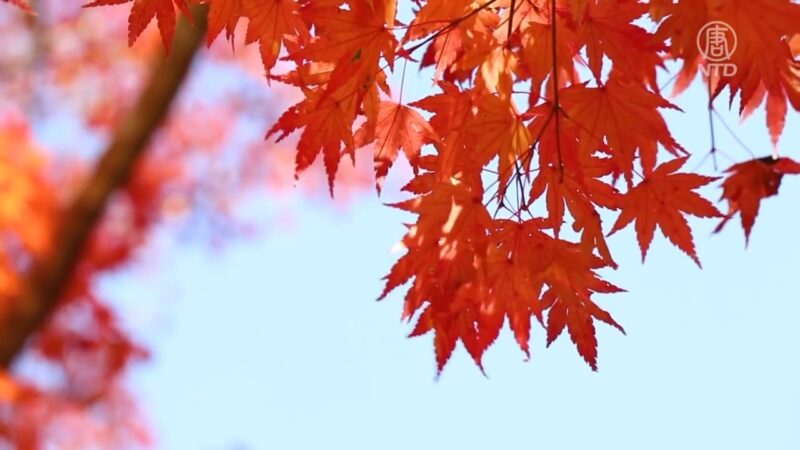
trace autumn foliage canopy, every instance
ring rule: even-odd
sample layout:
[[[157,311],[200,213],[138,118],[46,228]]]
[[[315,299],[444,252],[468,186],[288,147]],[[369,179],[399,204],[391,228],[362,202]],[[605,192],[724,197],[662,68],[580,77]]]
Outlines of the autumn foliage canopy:
[[[591,368],[597,368],[596,320],[623,329],[596,301],[595,295],[622,291],[596,274],[599,269],[616,266],[605,236],[633,225],[644,260],[656,229],[700,266],[687,215],[719,220],[719,228],[737,214],[748,236],[763,198],[776,194],[783,175],[800,173],[800,164],[778,156],[744,162],[731,167],[721,186],[729,208],[724,214],[696,191],[717,179],[685,171],[684,164],[690,152],[673,139],[661,111],[679,108],[661,95],[657,76],[667,63],[680,63],[675,90],[684,90],[709,63],[704,57],[704,25],[719,20],[738,33],[738,46],[728,59],[738,70],[733,74],[708,71],[710,102],[726,89],[744,116],[766,103],[768,126],[775,144],[783,131],[788,106],[800,110],[800,68],[792,52],[792,40],[800,31],[800,6],[785,0],[632,1],[628,0],[417,1],[409,23],[397,19],[397,1],[296,1],[210,0],[209,43],[224,31],[229,38],[236,33],[238,20],[246,19],[246,43],[258,43],[268,79],[300,88],[304,98],[284,113],[267,133],[280,139],[298,131],[296,170],[298,175],[322,157],[332,193],[340,163],[366,144],[373,148],[377,190],[401,151],[416,173],[404,189],[414,197],[393,205],[417,216],[401,243],[407,251],[388,273],[382,297],[409,281],[403,316],[417,319],[412,336],[433,332],[439,371],[443,368],[459,340],[478,364],[506,320],[526,355],[532,318],[543,324],[550,344],[565,330]],[[165,44],[169,46],[176,12],[188,7],[185,1],[152,0],[133,3],[129,38],[133,42],[148,22],[155,18]],[[428,68],[437,89],[424,99],[403,97],[403,82],[392,90],[386,81],[392,73],[407,71],[411,67]],[[616,221],[603,225],[609,211],[616,211]],[[99,0],[93,6],[122,2],[118,0]],[[278,59],[289,63],[277,74]]]
[[[266,84],[292,89],[300,99],[264,128],[268,139],[260,152],[287,138],[294,148],[293,168],[284,168],[302,179],[320,159],[331,195],[337,193],[338,174],[364,149],[374,155],[374,180],[378,193],[401,154],[414,172],[403,188],[409,198],[391,205],[409,213],[411,221],[400,243],[405,251],[386,275],[382,299],[396,289],[405,289],[403,317],[414,322],[412,336],[433,333],[438,372],[444,368],[459,341],[482,370],[482,357],[507,322],[521,350],[528,356],[532,321],[544,327],[548,346],[566,331],[587,365],[597,370],[597,322],[624,330],[601,304],[600,296],[624,290],[600,276],[600,270],[618,267],[606,237],[632,226],[644,261],[657,230],[695,264],[701,264],[687,216],[715,221],[718,230],[738,219],[748,239],[763,200],[777,194],[784,175],[800,174],[800,163],[776,152],[789,109],[800,110],[800,5],[786,0],[438,0],[400,2],[393,0],[99,0],[86,4],[86,14],[124,4],[129,11],[127,44],[135,47],[149,25],[156,26],[165,49],[172,49],[178,21],[199,4],[207,5],[207,45],[227,39],[234,48],[258,48]],[[672,136],[664,111],[681,109],[672,101],[695,81],[707,87],[709,120],[714,120],[716,98],[745,117],[763,106],[773,152],[731,165],[719,179],[686,169],[689,155],[714,155],[717,148],[686,148]],[[33,255],[47,248],[49,227],[29,227],[19,221],[21,214],[56,215],[58,199],[36,189],[41,168],[33,152],[5,146],[3,139],[24,139],[19,127],[6,126],[0,137],[0,228],[17,236],[16,246]],[[87,276],[126,258],[132,243],[107,249],[96,238],[87,252],[101,252],[75,276]],[[23,275],[10,250],[0,247],[0,292],[5,299],[13,299]],[[136,179],[126,195],[154,202],[155,186],[173,175]],[[113,370],[143,351],[122,339],[116,348],[97,348],[119,359]],[[428,78],[432,90],[423,98],[409,98],[407,84],[416,71]],[[50,329],[39,339],[45,354],[60,355],[62,342]],[[0,397],[28,398],[25,390],[0,379]],[[73,283],[71,298],[94,302],[86,283]],[[699,191],[714,184],[721,188],[721,210]],[[707,50],[723,42],[728,45],[722,59]],[[90,309],[104,320],[113,320],[99,305]],[[141,216],[136,229],[144,229],[152,218]],[[10,0],[11,4],[30,10],[26,0]]]

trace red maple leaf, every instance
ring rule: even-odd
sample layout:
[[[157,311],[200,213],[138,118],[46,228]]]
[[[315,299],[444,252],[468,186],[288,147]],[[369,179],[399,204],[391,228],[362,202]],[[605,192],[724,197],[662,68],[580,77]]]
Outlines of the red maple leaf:
[[[725,170],[729,174],[722,184],[723,192],[721,198],[728,201],[728,212],[716,228],[715,232],[721,231],[728,221],[739,212],[747,243],[763,199],[777,194],[784,174],[800,174],[800,163],[788,158],[779,158],[765,157],[736,164]]]
[[[176,7],[180,9],[187,16],[191,17],[188,7],[187,0],[97,0],[84,6],[90,7],[121,4],[133,2],[132,8],[129,18],[129,31],[128,35],[129,45],[132,45],[153,19],[157,20],[158,28],[165,46],[169,50],[175,32],[176,20]]]
[[[299,14],[299,3],[293,0],[240,0],[242,4],[243,12],[249,19],[245,40],[247,44],[258,41],[263,64],[267,73],[270,73],[276,62],[286,40],[295,39],[300,43],[307,42],[309,38],[308,31]]]
[[[437,141],[436,133],[428,122],[413,108],[393,102],[385,101],[380,103],[377,121],[373,130],[366,123],[355,133],[354,137],[357,148],[375,140],[375,154],[374,158],[376,179],[376,187],[380,193],[383,180],[396,159],[401,148],[409,162],[416,172],[418,167],[418,161],[422,146]]]
[[[221,32],[223,29],[227,29],[227,35],[229,39],[232,36],[239,18],[242,14],[242,0],[209,0],[208,24],[207,37],[207,44],[210,45]]]
[[[688,157],[681,157],[658,166],[652,173],[624,195],[622,211],[611,231],[612,234],[634,221],[643,261],[653,237],[656,225],[670,241],[693,259],[700,266],[700,261],[697,257],[690,227],[683,214],[689,214],[699,217],[718,217],[722,214],[707,200],[693,191],[717,179],[690,173],[673,173],[684,165]]]
[[[658,109],[662,108],[679,109],[655,92],[650,91],[641,85],[612,75],[605,85],[597,87],[588,87],[583,84],[574,84],[562,92],[563,106],[567,117],[579,130],[582,151],[598,148],[607,148],[626,180],[631,180],[633,176],[633,163],[637,156],[641,159],[645,177],[656,165],[656,157],[659,144],[675,156],[687,153],[674,139]]]

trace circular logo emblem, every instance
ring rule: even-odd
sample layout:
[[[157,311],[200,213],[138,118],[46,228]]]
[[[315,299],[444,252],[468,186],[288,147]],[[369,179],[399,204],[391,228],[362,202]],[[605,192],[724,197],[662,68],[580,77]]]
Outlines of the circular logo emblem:
[[[705,24],[699,31],[697,37],[697,47],[706,60],[712,62],[721,62],[729,60],[737,48],[738,42],[737,36],[733,28],[727,23],[720,21],[712,21]]]

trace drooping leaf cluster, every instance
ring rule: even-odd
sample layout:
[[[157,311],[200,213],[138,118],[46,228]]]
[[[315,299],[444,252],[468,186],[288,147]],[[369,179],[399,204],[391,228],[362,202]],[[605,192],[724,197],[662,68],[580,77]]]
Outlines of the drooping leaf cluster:
[[[433,332],[438,368],[442,369],[460,340],[478,365],[506,321],[526,354],[533,318],[544,327],[549,344],[566,330],[587,364],[597,368],[596,319],[622,329],[597,302],[596,296],[622,290],[600,277],[599,270],[616,267],[606,235],[633,225],[644,258],[658,227],[666,238],[700,265],[688,216],[721,219],[720,228],[737,213],[748,236],[761,200],[776,193],[783,174],[798,173],[798,164],[787,158],[748,161],[732,167],[722,186],[729,213],[723,214],[697,191],[716,179],[683,170],[688,155],[706,149],[686,149],[674,140],[662,113],[678,107],[663,97],[658,86],[669,60],[678,64],[676,91],[684,90],[702,71],[710,93],[709,106],[724,90],[737,99],[742,116],[766,104],[767,125],[774,143],[781,137],[788,108],[800,109],[800,71],[790,42],[800,33],[800,6],[788,0],[434,0],[413,2],[413,16],[407,24],[399,21],[397,0],[209,0],[210,43],[224,30],[228,39],[244,32],[246,43],[258,44],[268,79],[296,87],[303,95],[268,131],[279,140],[297,131],[296,173],[302,172],[321,156],[332,193],[340,162],[368,144],[373,148],[378,189],[400,153],[408,159],[416,175],[404,188],[413,198],[393,205],[417,216],[401,241],[407,251],[390,270],[382,297],[408,282],[403,316],[417,319],[412,336]],[[132,3],[129,34],[132,43],[154,19],[166,45],[170,45],[177,15],[189,8],[193,0],[97,0],[89,6]],[[706,25],[720,21],[737,34],[737,47],[726,59],[737,71],[716,71],[702,49],[709,44]],[[436,90],[425,98],[409,100],[387,82],[391,74],[405,72],[410,67],[429,68]]]

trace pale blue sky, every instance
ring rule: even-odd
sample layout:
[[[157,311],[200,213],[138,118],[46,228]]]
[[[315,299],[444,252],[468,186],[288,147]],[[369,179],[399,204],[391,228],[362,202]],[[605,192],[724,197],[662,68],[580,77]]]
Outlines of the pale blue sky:
[[[658,233],[644,266],[630,228],[609,240],[621,269],[603,275],[630,292],[602,297],[599,302],[627,329],[627,336],[600,324],[599,373],[593,373],[577,354],[566,335],[545,351],[541,329],[534,332],[531,360],[527,363],[506,330],[485,358],[487,380],[460,347],[437,382],[431,336],[406,340],[410,327],[399,321],[403,289],[378,304],[381,279],[398,256],[388,253],[411,216],[384,206],[374,195],[366,195],[341,213],[318,201],[294,199],[297,227],[265,231],[256,239],[235,241],[219,254],[192,245],[160,256],[148,270],[108,281],[106,289],[141,316],[155,357],[131,379],[159,436],[159,449],[317,449],[575,448],[656,449],[800,449],[800,393],[796,343],[800,341],[797,281],[800,271],[798,220],[800,179],[785,178],[779,197],[765,201],[747,251],[738,221],[711,238],[714,221],[693,222],[703,271]],[[674,134],[695,156],[685,168],[694,169],[709,145],[702,86],[696,86],[677,101],[688,113],[669,115]],[[737,132],[760,155],[768,154],[770,145],[759,113]],[[798,117],[791,117],[782,146],[787,155],[799,157]],[[719,126],[718,146],[738,161],[748,158]],[[266,197],[263,217],[270,218],[278,207]],[[705,191],[716,200],[720,192],[717,186]],[[701,170],[711,172],[710,161]]]

